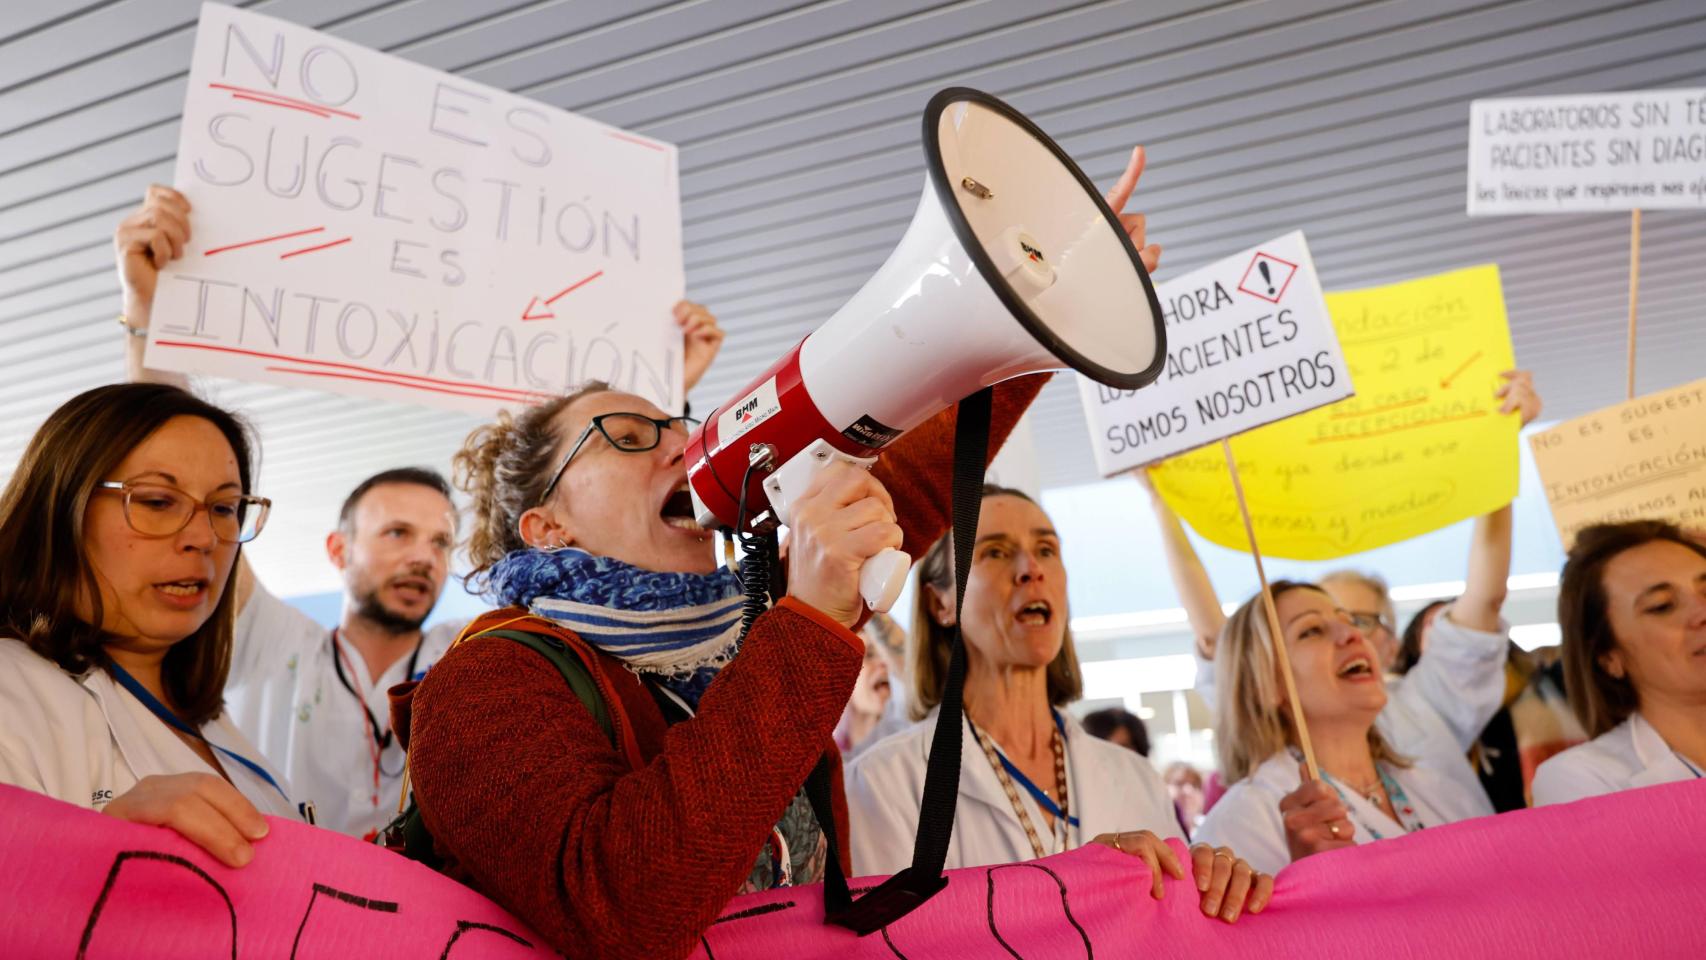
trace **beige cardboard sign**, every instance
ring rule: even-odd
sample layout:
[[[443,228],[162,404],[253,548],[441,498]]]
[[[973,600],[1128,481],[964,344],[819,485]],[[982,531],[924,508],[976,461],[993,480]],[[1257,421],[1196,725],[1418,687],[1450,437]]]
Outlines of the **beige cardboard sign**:
[[[1608,407],[1530,436],[1532,451],[1563,543],[1568,548],[1579,530],[1594,523],[1660,518],[1687,527],[1706,527],[1706,378]]]

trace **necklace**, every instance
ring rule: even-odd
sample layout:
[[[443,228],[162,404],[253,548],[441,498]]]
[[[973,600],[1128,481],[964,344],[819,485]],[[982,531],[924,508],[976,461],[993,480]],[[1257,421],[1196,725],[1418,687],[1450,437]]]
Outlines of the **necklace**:
[[[1375,782],[1368,786],[1361,786],[1347,782],[1351,789],[1373,804],[1380,808],[1386,806],[1386,799],[1384,795],[1384,785],[1377,775]]]
[[[1025,785],[1041,807],[1051,815],[1063,850],[1067,847],[1068,826],[1071,821],[1065,766],[1064,743],[1057,718],[1056,728],[1051,732],[1051,745],[1054,757],[1057,802],[1025,778]],[[991,740],[967,717],[966,722],[971,728],[1005,793],[1016,816],[1025,832],[1035,858],[1040,859],[1047,855],[1037,830],[1018,795],[1017,787],[1009,770],[1010,761],[998,755]]]

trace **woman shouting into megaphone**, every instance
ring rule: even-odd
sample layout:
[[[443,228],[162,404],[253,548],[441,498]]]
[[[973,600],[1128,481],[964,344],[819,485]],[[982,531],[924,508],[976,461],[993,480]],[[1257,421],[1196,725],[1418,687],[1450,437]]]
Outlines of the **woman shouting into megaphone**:
[[[690,952],[734,893],[821,879],[829,847],[801,787],[827,752],[837,823],[845,822],[832,734],[861,666],[859,571],[866,559],[889,547],[918,554],[947,527],[948,462],[955,414],[951,409],[894,442],[871,474],[845,466],[824,471],[793,507],[785,597],[741,637],[741,582],[722,567],[689,502],[684,455],[688,424],[636,396],[596,386],[475,430],[457,458],[458,482],[473,498],[473,578],[506,606],[476,621],[411,696],[410,766],[419,813],[443,867],[526,920],[559,950],[580,957],[681,957]],[[991,448],[997,448],[1046,378],[1007,381],[994,391]],[[1160,251],[1143,245],[1141,217],[1123,220],[1150,268]],[[1113,198],[1118,211],[1142,167],[1139,153]]]

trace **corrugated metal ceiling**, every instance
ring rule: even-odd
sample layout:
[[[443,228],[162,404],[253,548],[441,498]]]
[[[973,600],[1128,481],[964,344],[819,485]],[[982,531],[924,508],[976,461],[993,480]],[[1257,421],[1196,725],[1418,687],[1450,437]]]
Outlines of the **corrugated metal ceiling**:
[[[1150,237],[1165,246],[1163,278],[1294,228],[1304,228],[1328,289],[1377,284],[1490,260],[1502,264],[1518,359],[1536,370],[1554,416],[1575,414],[1620,399],[1629,227],[1621,215],[1469,220],[1463,213],[1468,100],[1483,97],[1706,85],[1706,6],[1697,0],[1614,3],[1580,0],[1352,2],[1340,0],[1062,2],[873,0],[630,1],[276,0],[241,5],[680,144],[689,294],[711,305],[732,333],[724,355],[692,399],[703,409],[722,399],[837,308],[882,261],[906,225],[919,191],[918,113],[932,91],[954,83],[981,87],[1011,101],[1059,139],[1097,182],[1111,182],[1133,142],[1148,145],[1152,163],[1137,205],[1150,214]],[[122,347],[109,232],[150,181],[169,181],[198,4],[189,0],[9,3],[0,51],[0,476],[7,474],[42,416],[73,393],[118,375]],[[472,420],[435,411],[250,384],[216,383],[214,394],[252,416],[265,443],[264,491],[280,503],[277,522],[252,554],[269,581],[292,593],[329,585],[317,543],[344,491],[364,474],[407,461],[444,466]],[[1706,216],[1658,212],[1645,217],[1639,384],[1650,390],[1701,375]],[[1065,382],[1049,388],[1033,414],[1042,480],[1049,487],[1095,479],[1075,391]]]

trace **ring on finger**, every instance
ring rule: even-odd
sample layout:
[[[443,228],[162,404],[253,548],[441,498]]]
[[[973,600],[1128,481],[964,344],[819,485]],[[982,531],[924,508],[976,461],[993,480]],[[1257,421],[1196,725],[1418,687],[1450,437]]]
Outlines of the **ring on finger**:
[[[1125,854],[1121,841],[1124,834],[1117,833],[1113,837],[1114,845],[1117,851]]]
[[[1215,850],[1213,856],[1215,858],[1221,858],[1223,857],[1230,861],[1235,861],[1236,858],[1228,852],[1223,850]]]
[[[1337,839],[1341,836],[1340,828],[1336,822],[1329,822],[1328,827],[1329,831],[1333,837]]]

